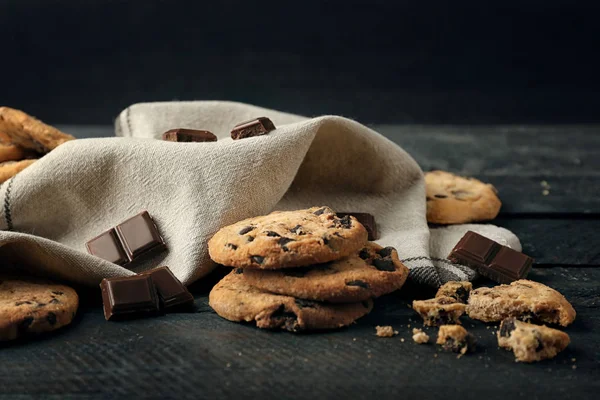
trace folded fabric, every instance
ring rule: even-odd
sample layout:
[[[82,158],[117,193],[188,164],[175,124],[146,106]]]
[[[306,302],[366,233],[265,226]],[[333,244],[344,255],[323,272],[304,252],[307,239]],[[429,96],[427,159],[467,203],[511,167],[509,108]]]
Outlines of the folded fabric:
[[[466,230],[473,230],[520,251],[519,240],[507,230],[490,225],[463,225],[429,230],[425,215],[425,189],[422,171],[412,157],[401,148],[378,133],[354,121],[336,116],[325,116],[312,119],[233,102],[198,101],[136,104],[123,111],[116,121],[117,138],[81,139],[65,143],[0,187],[0,258],[2,265],[13,264],[15,268],[89,285],[97,285],[102,278],[127,275],[167,264],[179,279],[188,284],[208,274],[215,266],[208,256],[206,243],[219,228],[245,218],[265,214],[274,210],[288,210],[327,205],[338,211],[365,212],[375,215],[380,233],[379,244],[396,247],[417,282],[437,286],[449,280],[472,280],[476,274],[469,268],[453,264],[443,259]],[[130,263],[127,269],[87,254],[84,242],[143,210],[149,210],[168,246],[168,251],[153,254]],[[228,135],[234,124],[260,116],[269,117],[278,128],[267,135],[234,141]],[[174,128],[206,129],[214,133],[220,140],[206,143],[175,143],[158,140],[163,132]]]

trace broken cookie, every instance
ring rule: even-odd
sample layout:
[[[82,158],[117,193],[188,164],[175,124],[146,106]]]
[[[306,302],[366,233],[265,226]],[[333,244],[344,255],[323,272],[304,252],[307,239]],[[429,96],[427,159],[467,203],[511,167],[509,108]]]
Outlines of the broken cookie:
[[[458,302],[466,304],[469,296],[470,291],[472,290],[472,286],[471,282],[465,281],[449,281],[440,287],[435,296],[436,298],[445,297],[450,297],[456,299]]]
[[[459,318],[465,311],[465,304],[460,303],[455,299],[451,297],[438,297],[433,299],[423,300],[417,300],[413,301],[412,307],[423,319],[425,326],[438,326],[446,324],[460,324]]]
[[[555,357],[560,352],[566,348],[570,342],[569,336],[564,332],[544,326],[536,325],[520,321],[513,317],[503,320],[497,333],[498,345],[503,348],[513,351],[516,361],[527,362],[532,362]]]
[[[439,329],[438,337],[436,343],[442,346],[443,350],[459,353],[462,355],[470,351],[471,353],[475,348],[475,339],[473,335],[468,332],[464,327],[456,325],[442,325]]]

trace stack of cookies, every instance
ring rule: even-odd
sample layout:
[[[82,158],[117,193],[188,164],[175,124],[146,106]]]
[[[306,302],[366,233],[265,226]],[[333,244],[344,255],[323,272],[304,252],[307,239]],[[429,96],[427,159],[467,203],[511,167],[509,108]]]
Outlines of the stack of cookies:
[[[0,107],[0,183],[4,182],[31,165],[38,159],[66,141],[73,140],[73,137],[54,128],[21,111],[7,107]]]
[[[259,328],[282,329],[294,332],[340,328],[348,325],[370,312],[373,306],[372,299],[401,288],[410,272],[400,261],[396,250],[391,247],[382,247],[367,240],[367,230],[353,217],[348,215],[340,218],[329,207],[315,207],[306,210],[275,212],[265,216],[247,219],[220,229],[209,242],[209,254],[216,263],[236,268],[215,286],[209,296],[210,306],[222,317],[232,321],[255,322]]]

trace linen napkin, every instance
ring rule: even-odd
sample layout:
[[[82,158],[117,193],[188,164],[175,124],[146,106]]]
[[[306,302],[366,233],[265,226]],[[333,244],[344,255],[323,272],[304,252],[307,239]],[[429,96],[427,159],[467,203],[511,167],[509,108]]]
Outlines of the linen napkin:
[[[166,264],[183,283],[189,284],[209,273],[215,266],[208,256],[207,242],[219,228],[245,218],[265,214],[275,210],[289,210],[326,205],[337,211],[371,213],[377,219],[381,245],[396,247],[401,258],[411,270],[411,279],[435,287],[449,280],[472,280],[477,275],[471,268],[451,263],[444,258],[467,230],[473,230],[516,250],[521,250],[518,238],[507,230],[491,225],[461,225],[429,230],[425,215],[426,206],[423,173],[413,158],[400,147],[378,133],[355,121],[337,116],[308,118],[234,102],[196,101],[135,104],[124,110],[116,120],[116,138],[80,139],[63,144],[0,187],[0,262],[4,269],[10,264],[17,269],[88,285],[96,285],[105,277],[125,276]],[[143,210],[149,210],[169,249],[135,261],[127,269],[87,254],[84,242]],[[233,141],[229,135],[232,127],[242,121],[261,116],[270,117],[277,129],[267,135]],[[206,129],[214,133],[220,140],[206,143],[175,143],[159,140],[163,132],[174,128]]]

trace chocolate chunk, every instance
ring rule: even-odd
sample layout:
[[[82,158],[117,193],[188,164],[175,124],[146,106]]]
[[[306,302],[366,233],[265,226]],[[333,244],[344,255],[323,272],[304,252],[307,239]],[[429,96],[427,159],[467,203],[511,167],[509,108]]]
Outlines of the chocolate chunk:
[[[500,331],[500,335],[503,337],[509,337],[512,331],[516,329],[515,323],[515,319],[513,318],[508,318],[510,319],[506,319],[501,322]]]
[[[426,201],[431,201],[434,199],[428,196],[426,197]]]
[[[301,225],[297,225],[289,230],[291,231],[289,232],[300,235],[304,234],[303,230]]]
[[[282,247],[284,251],[289,251],[289,250],[285,245],[290,242],[293,242],[294,240],[289,238],[283,237],[282,237],[278,240],[278,244]]]
[[[235,274],[243,274],[243,269],[241,268],[237,268],[233,271],[235,271]]]
[[[276,129],[273,123],[269,118],[265,117],[260,117],[255,119],[243,122],[236,125],[231,132],[231,137],[233,140],[237,140],[245,138],[263,135],[267,134],[267,133]]]
[[[298,307],[303,308],[316,308],[317,304],[316,302],[308,300],[300,299],[295,299],[295,302]]]
[[[55,313],[51,312],[49,312],[46,318],[50,325],[53,326],[55,325],[57,321],[57,317]]]
[[[364,226],[368,233],[368,240],[376,240],[379,238],[376,221],[373,215],[368,213],[356,212],[341,212],[336,215],[342,217],[353,216]]]
[[[63,295],[64,293],[60,291],[52,291],[53,294],[58,295]]]
[[[250,257],[252,261],[258,264],[262,264],[264,260],[264,257],[260,256],[252,256]]]
[[[449,197],[447,195],[439,194],[435,194],[434,197],[442,199],[445,198]]]
[[[383,258],[391,256],[392,252],[396,249],[393,247],[388,246],[378,251],[377,254]]]
[[[29,317],[25,317],[18,325],[18,330],[22,332],[26,331],[29,327],[33,323],[34,319],[32,316],[27,316]]]
[[[212,142],[217,141],[217,137],[209,131],[205,130],[197,130],[191,129],[179,128],[177,129],[172,129],[162,134],[162,139],[166,141],[179,142]]]
[[[535,349],[535,352],[538,352],[544,349],[544,347],[543,338],[540,332],[536,330],[533,330],[533,333],[535,337],[538,344],[537,345]]]
[[[454,297],[458,300],[463,303],[467,303],[467,302],[469,295],[469,291],[465,289],[465,288],[461,286],[462,287],[457,288],[455,292],[455,296],[452,297]]]
[[[324,236],[325,237],[322,237],[323,242],[325,245],[329,245],[329,238],[328,238]]]
[[[38,309],[39,308],[46,306],[46,303],[42,303],[38,302],[37,305]]]
[[[57,304],[61,302],[58,299],[54,298],[50,300],[49,303],[50,304]]]
[[[255,237],[253,236],[247,236],[247,241],[250,242],[254,241]]]
[[[29,305],[33,303],[29,301],[17,301],[19,302],[15,302],[15,306],[19,306],[25,304],[29,304]]]
[[[393,272],[396,270],[395,266],[392,260],[390,259],[374,259],[373,261],[373,265],[376,269],[380,271]]]
[[[160,300],[160,304],[165,311],[169,312],[177,310],[183,310],[194,304],[194,299],[192,295],[188,290],[167,266],[162,266],[142,273],[141,275],[148,275],[150,276],[155,287]]]
[[[336,220],[338,221],[336,221],[338,225],[345,229],[350,229],[352,226],[352,220],[350,216],[348,215],[345,216],[343,217]]]
[[[321,208],[313,212],[313,214],[318,216],[323,214],[326,211],[327,207],[322,207],[324,208]]]
[[[243,235],[255,229],[255,227],[253,226],[249,226],[242,228],[238,233],[239,235]]]
[[[291,331],[297,331],[297,315],[293,312],[285,310],[285,305],[281,304],[276,311],[271,314],[271,319],[278,320],[284,326],[286,330]]]
[[[277,233],[273,231],[267,231],[266,234],[269,237],[280,237],[282,236]]]
[[[363,248],[359,253],[359,257],[364,260],[371,258],[370,252],[365,248]]]
[[[226,246],[227,247],[231,248],[233,250],[237,250],[238,246],[234,244],[230,243],[227,243]]]
[[[102,292],[105,320],[113,320],[158,314],[159,310],[159,300],[156,288],[150,275],[141,274],[129,277],[104,279],[100,285]]]
[[[139,214],[129,219],[94,238],[86,243],[87,250],[91,254],[99,257],[116,264],[123,265],[130,263],[135,259],[155,249],[164,249],[165,245],[164,241],[160,235],[154,221],[147,211],[144,211]]]
[[[360,280],[354,280],[346,282],[347,287],[348,286],[357,286],[366,289],[370,288],[369,287],[368,283],[365,282]]]
[[[506,284],[516,280],[525,278],[531,269],[533,262],[532,258],[493,241],[472,231],[468,231],[453,249],[448,258],[452,262],[468,266],[474,268],[481,274],[497,282]]]

